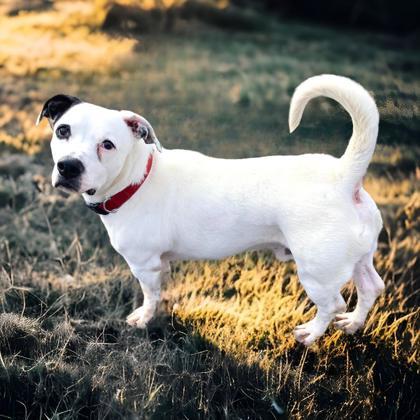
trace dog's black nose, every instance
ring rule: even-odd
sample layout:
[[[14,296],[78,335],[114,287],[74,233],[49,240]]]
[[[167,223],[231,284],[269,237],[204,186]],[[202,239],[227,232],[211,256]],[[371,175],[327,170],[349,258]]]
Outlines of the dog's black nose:
[[[75,178],[81,175],[84,170],[84,166],[82,162],[78,159],[72,158],[68,158],[61,160],[57,163],[57,167],[58,171],[62,177],[66,179],[70,179]]]

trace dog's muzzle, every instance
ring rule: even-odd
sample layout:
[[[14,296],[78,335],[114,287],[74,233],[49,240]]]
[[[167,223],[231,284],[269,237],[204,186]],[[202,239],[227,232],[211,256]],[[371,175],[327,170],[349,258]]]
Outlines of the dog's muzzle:
[[[61,159],[57,164],[57,168],[59,173],[63,178],[67,180],[72,179],[78,177],[83,173],[85,169],[83,163],[79,159],[71,158]]]
[[[80,178],[82,174],[85,170],[83,163],[78,159],[74,158],[65,158],[60,160],[57,164],[57,168],[59,175],[59,177],[55,185],[55,187],[63,186],[62,187],[76,191],[78,191],[80,186]]]

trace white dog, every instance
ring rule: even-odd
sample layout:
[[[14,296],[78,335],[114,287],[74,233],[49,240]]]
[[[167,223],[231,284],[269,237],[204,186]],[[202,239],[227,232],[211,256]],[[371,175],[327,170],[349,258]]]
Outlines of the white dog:
[[[143,289],[144,303],[126,319],[130,325],[143,328],[153,316],[160,297],[162,273],[170,270],[169,262],[173,260],[202,259],[218,259],[248,250],[269,249],[282,261],[292,259],[296,261],[300,281],[317,308],[316,316],[306,324],[300,325],[294,331],[297,340],[308,346],[323,334],[332,320],[336,319],[335,325],[347,333],[353,333],[363,325],[369,310],[385,285],[373,267],[373,257],[382,223],[380,214],[373,200],[362,187],[362,180],[374,151],[378,130],[379,115],[374,100],[359,84],[346,78],[332,75],[322,75],[308,79],[297,88],[291,102],[289,125],[291,132],[297,128],[308,100],[321,95],[335,99],[350,113],[353,123],[353,134],[344,155],[339,159],[323,154],[308,154],[297,156],[274,156],[236,160],[211,158],[195,151],[162,149],[153,129],[147,120],[133,112],[111,110],[65,95],[53,96],[45,104],[37,120],[47,117],[54,131],[51,146],[55,166],[52,175],[53,186],[59,186],[82,193],[86,204],[98,213],[107,230],[113,247],[124,257]],[[356,285],[358,301],[354,312],[344,312],[347,306],[340,293],[341,288],[352,276]]]

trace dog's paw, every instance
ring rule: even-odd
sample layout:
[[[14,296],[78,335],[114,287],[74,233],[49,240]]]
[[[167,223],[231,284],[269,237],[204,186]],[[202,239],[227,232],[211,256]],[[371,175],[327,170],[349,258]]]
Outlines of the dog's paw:
[[[353,312],[348,312],[346,313],[341,313],[336,315],[336,320],[334,323],[335,327],[342,330],[343,331],[347,334],[354,334],[357,330],[363,326],[363,322],[360,322],[357,318],[355,313]]]
[[[126,319],[126,322],[130,325],[139,328],[143,329],[146,328],[148,322],[152,319],[154,311],[149,309],[142,306],[133,311]]]
[[[322,334],[319,333],[313,324],[314,323],[310,321],[310,322],[303,324],[299,325],[295,328],[293,332],[296,340],[297,341],[305,345],[305,346],[309,346],[315,342]]]

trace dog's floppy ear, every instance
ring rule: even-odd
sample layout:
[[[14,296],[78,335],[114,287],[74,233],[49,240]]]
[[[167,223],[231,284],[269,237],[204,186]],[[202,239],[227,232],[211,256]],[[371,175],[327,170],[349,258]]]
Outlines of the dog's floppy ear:
[[[53,127],[54,123],[71,107],[82,102],[79,98],[73,96],[62,94],[58,94],[48,99],[44,104],[42,110],[38,116],[36,123],[37,126],[42,119],[42,118],[46,117],[48,120],[51,127]]]
[[[153,128],[149,122],[143,117],[135,113],[130,111],[122,110],[121,113],[124,120],[133,133],[135,137],[143,139],[144,142],[148,144],[155,144],[156,148],[160,153],[162,151],[162,147],[155,133]]]

